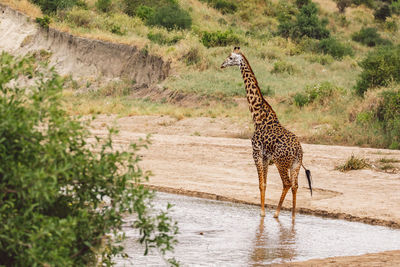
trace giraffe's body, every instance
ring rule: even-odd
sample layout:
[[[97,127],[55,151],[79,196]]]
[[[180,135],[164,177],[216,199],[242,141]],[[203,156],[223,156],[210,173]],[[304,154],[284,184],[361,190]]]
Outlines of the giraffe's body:
[[[298,185],[298,176],[300,168],[302,164],[303,153],[301,145],[296,135],[285,128],[280,124],[276,114],[272,108],[263,97],[255,76],[247,60],[237,47],[224,62],[221,66],[221,68],[229,66],[239,66],[243,77],[246,90],[246,95],[249,105],[249,109],[252,115],[255,130],[252,139],[253,156],[258,173],[261,202],[261,216],[265,216],[265,195],[268,166],[271,159],[273,160],[278,170],[282,180],[283,186],[282,194],[274,217],[278,217],[284,199],[289,189],[292,188],[293,200],[292,218],[295,218],[296,196]],[[309,181],[311,191],[310,171],[306,170],[307,177]]]

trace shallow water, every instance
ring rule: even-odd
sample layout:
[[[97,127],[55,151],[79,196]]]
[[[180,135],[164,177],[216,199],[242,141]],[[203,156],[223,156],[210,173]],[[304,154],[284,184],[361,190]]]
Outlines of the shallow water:
[[[162,193],[157,193],[156,207],[161,209],[166,207],[167,202],[175,205],[171,214],[174,219],[178,221],[180,233],[178,237],[179,243],[176,247],[173,256],[184,266],[256,266],[265,264],[304,260],[337,256],[346,256],[400,249],[400,230],[335,219],[329,219],[308,215],[296,214],[296,221],[293,225],[290,212],[282,211],[278,220],[273,218],[273,210],[268,210],[265,219],[260,219],[258,206],[231,203]],[[144,248],[135,241],[139,233],[135,230],[128,227],[124,229],[128,238],[125,243],[125,252],[129,255],[130,259],[117,259],[117,266],[165,266],[165,263],[156,251],[152,251],[151,255],[143,256]],[[132,221],[133,217],[126,220]]]

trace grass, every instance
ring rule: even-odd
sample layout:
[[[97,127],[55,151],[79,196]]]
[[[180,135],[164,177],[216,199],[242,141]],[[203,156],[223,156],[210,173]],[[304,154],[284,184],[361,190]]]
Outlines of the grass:
[[[340,171],[343,172],[349,171],[352,170],[358,170],[368,168],[372,167],[371,166],[366,159],[354,156],[355,155],[351,155],[351,157],[342,165],[337,166],[335,169]]]
[[[191,14],[193,25],[191,30],[168,30],[158,27],[149,27],[138,17],[130,17],[121,12],[121,0],[113,0],[112,11],[106,14],[96,11],[95,0],[86,0],[87,9],[75,8],[61,12],[52,21],[50,26],[76,35],[137,46],[171,61],[173,70],[171,75],[159,85],[173,92],[199,96],[198,101],[179,103],[173,103],[167,99],[137,99],[126,84],[102,85],[93,92],[76,95],[76,89],[65,90],[65,107],[72,114],[118,113],[122,116],[151,114],[168,115],[178,118],[201,116],[216,117],[230,117],[236,120],[246,120],[251,125],[251,118],[247,105],[236,105],[237,98],[245,101],[245,90],[240,72],[237,68],[219,69],[220,65],[231,51],[233,47],[217,47],[208,49],[201,44],[202,31],[231,31],[242,39],[241,49],[250,62],[262,91],[274,92],[265,97],[277,113],[282,124],[297,134],[304,142],[383,147],[382,137],[373,129],[366,129],[356,123],[351,118],[357,107],[366,107],[365,102],[352,94],[360,69],[357,63],[372,49],[351,41],[351,35],[364,27],[376,27],[382,37],[398,43],[400,39],[400,31],[391,32],[385,29],[385,25],[374,21],[372,10],[363,6],[347,8],[345,18],[338,16],[335,2],[330,0],[316,0],[321,9],[320,15],[328,18],[328,28],[336,39],[351,46],[355,53],[354,57],[345,56],[340,62],[328,55],[323,55],[308,51],[304,45],[274,35],[278,24],[279,2],[252,1],[235,1],[239,8],[235,14],[222,14],[205,3],[197,0],[179,0],[180,6]],[[316,102],[300,108],[294,105],[293,96],[299,92],[304,92],[306,87],[327,82],[344,89],[341,94],[331,96],[323,104]],[[0,0],[34,18],[44,16],[38,8],[25,0]],[[172,40],[178,36],[179,40],[173,45],[152,40],[148,36],[162,36],[167,40]],[[239,136],[246,138],[252,134],[246,131]],[[392,19],[398,22],[398,16]]]

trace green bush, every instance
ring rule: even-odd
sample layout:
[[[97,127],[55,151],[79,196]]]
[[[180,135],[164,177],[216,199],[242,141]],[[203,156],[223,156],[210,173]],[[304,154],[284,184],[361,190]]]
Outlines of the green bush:
[[[175,223],[169,218],[166,211],[156,212],[151,207],[152,193],[139,184],[148,176],[138,166],[139,157],[136,152],[142,145],[133,144],[125,151],[114,150],[112,136],[116,131],[111,129],[108,138],[96,138],[88,143],[89,131],[85,123],[80,120],[71,119],[60,107],[61,103],[62,80],[53,71],[45,69],[31,58],[17,59],[3,52],[0,56],[0,222],[0,254],[1,264],[7,266],[78,266],[111,265],[113,256],[123,255],[122,235],[123,215],[137,214],[133,227],[140,229],[140,241],[146,245],[145,253],[149,247],[157,247],[163,252],[171,250],[177,230]],[[25,88],[17,81],[24,81],[32,79],[35,85]]]
[[[293,74],[298,71],[297,70],[293,64],[288,63],[284,61],[278,61],[274,63],[274,66],[272,70],[271,69],[271,73],[275,74],[278,73],[285,73],[285,72],[289,74]]]
[[[316,102],[321,105],[327,105],[335,95],[337,95],[343,92],[344,90],[334,85],[329,82],[320,83],[306,86],[304,92],[299,92],[294,95],[294,101],[296,105],[300,107]]]
[[[290,37],[294,39],[300,39],[304,37],[307,37],[315,39],[322,39],[327,38],[331,35],[327,28],[326,30],[327,20],[320,20],[318,17],[318,9],[316,5],[311,1],[310,3],[301,7],[299,12],[294,19],[289,15],[281,15],[278,19],[280,23],[278,26],[278,34],[286,38]]]
[[[400,1],[392,1],[392,2],[390,6],[390,7],[392,14],[400,15]]]
[[[37,23],[42,27],[46,29],[49,29],[49,25],[51,22],[51,18],[49,16],[45,15],[44,14],[43,18],[39,18],[38,16],[35,20],[36,22]]]
[[[95,4],[97,9],[102,12],[109,12],[111,10],[111,6],[112,2],[111,0],[97,0],[96,4]]]
[[[143,20],[143,21],[147,22],[150,18],[154,16],[155,11],[153,10],[155,9],[144,5],[140,5],[140,6],[136,8],[135,12],[136,16],[137,16]]]
[[[352,3],[358,6],[360,5],[364,5],[370,8],[375,8],[376,5],[374,0],[352,0]]]
[[[385,21],[387,17],[391,17],[392,14],[391,10],[389,6],[385,4],[379,8],[374,12],[374,18],[377,20],[381,21]]]
[[[178,4],[170,4],[156,9],[153,16],[152,16],[147,20],[147,24],[151,26],[160,26],[164,27],[169,30],[176,29],[190,29],[192,24],[192,19],[189,13],[181,8]]]
[[[358,42],[359,42],[370,47],[376,46],[379,45],[390,45],[391,43],[390,41],[382,38],[381,37],[378,32],[376,28],[368,27],[370,28],[362,28],[358,33],[354,33],[352,36],[352,40]]]
[[[400,82],[400,45],[392,47],[381,46],[377,48],[369,53],[359,64],[362,69],[362,71],[355,87],[357,94],[361,96],[370,88],[381,86],[386,86],[393,82]]]
[[[333,58],[341,60],[344,56],[348,55],[351,56],[353,55],[353,51],[351,47],[343,44],[334,38],[330,37],[331,38],[324,39],[319,42],[318,46],[318,50],[323,53],[331,55]]]
[[[228,0],[201,0],[199,1],[205,2],[210,6],[220,11],[221,11],[222,14],[232,14],[236,12],[237,11],[237,7],[236,3],[233,2]]]
[[[386,137],[385,139],[389,148],[396,149],[400,149],[400,90],[386,91],[382,93],[383,100],[380,104],[377,109],[376,115],[378,120],[381,124]]]
[[[149,32],[147,36],[149,40],[150,40],[155,43],[162,45],[173,45],[180,41],[183,37],[181,36],[176,35],[171,38],[161,33],[157,33]]]
[[[205,47],[209,48],[212,47],[222,46],[235,45],[239,45],[240,43],[240,38],[230,30],[223,32],[219,31],[213,32],[203,32],[201,41]]]
[[[31,2],[38,5],[45,14],[55,13],[59,10],[70,8],[74,6],[80,6],[78,7],[86,8],[86,3],[82,0],[31,0]]]

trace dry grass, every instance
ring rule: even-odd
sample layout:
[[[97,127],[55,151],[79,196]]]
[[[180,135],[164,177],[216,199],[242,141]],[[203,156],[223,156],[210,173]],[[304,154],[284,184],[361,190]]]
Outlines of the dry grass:
[[[25,14],[34,19],[38,17],[44,16],[43,15],[39,7],[33,4],[27,0],[0,0],[0,3],[8,6]]]
[[[358,170],[366,168],[370,168],[371,166],[366,159],[352,155],[343,165],[340,165],[335,168],[336,169],[340,171],[344,172],[352,170]]]

